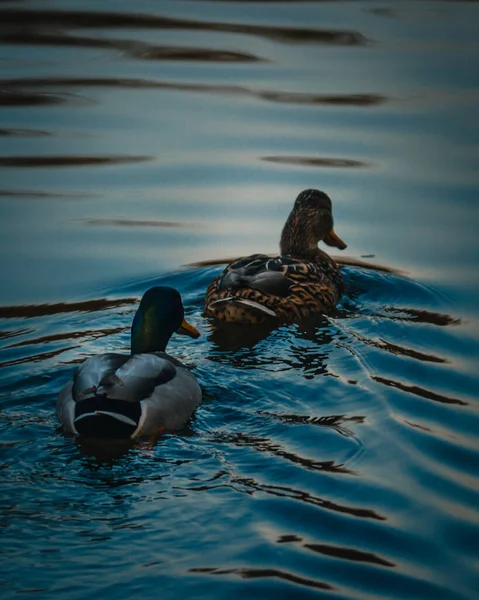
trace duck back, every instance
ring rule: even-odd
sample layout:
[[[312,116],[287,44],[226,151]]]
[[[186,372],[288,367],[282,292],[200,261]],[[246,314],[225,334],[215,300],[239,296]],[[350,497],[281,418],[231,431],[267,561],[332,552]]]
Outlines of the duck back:
[[[111,353],[89,358],[79,367],[72,382],[68,383],[61,392],[57,404],[57,414],[66,431],[86,437],[111,438],[123,438],[156,433],[159,427],[166,429],[173,429],[179,426],[191,413],[201,399],[201,391],[195,379],[179,362],[164,352],[159,353],[128,355]]]
[[[312,314],[327,313],[335,306],[343,290],[343,282],[341,274],[337,266],[329,256],[318,249],[317,259],[313,258],[304,259],[283,255],[275,257],[259,254],[239,259],[227,266],[223,273],[210,285],[207,291],[205,305],[205,314],[221,321],[237,322],[262,323],[277,319],[284,322],[293,321]]]

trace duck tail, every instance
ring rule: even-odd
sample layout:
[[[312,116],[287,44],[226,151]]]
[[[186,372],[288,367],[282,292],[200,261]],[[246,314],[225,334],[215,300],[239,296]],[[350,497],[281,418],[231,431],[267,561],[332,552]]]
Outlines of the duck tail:
[[[139,426],[142,410],[141,403],[135,403],[122,400],[111,399],[104,396],[98,396],[79,401],[76,403],[73,423],[76,430],[81,436],[91,438],[116,439],[122,439],[132,437],[137,430]]]

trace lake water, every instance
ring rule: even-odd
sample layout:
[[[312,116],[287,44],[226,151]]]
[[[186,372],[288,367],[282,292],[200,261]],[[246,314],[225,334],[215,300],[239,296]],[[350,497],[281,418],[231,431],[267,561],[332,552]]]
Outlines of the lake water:
[[[24,594],[40,598],[190,598],[479,599],[479,317],[478,313],[479,137],[479,8],[476,2],[300,2],[21,0],[0,3],[0,248],[2,259],[0,295],[1,548],[0,597],[8,600]],[[171,352],[192,366],[204,390],[204,401],[185,428],[150,445],[145,442],[104,450],[64,437],[55,418],[55,397],[78,363],[96,352],[128,350],[130,322],[143,291],[152,284],[174,285],[183,293],[188,318],[202,333],[200,340],[172,339]],[[277,253],[280,231],[298,192],[313,186],[332,196],[337,234],[349,244],[341,256],[347,289],[334,315],[268,331],[218,329],[201,315],[205,289],[230,258],[256,252]]]

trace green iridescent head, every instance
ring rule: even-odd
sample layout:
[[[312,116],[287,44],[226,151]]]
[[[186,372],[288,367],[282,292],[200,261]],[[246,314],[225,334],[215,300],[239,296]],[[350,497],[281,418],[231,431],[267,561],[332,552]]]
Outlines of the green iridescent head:
[[[177,332],[195,338],[199,337],[199,332],[191,325],[184,320],[184,310],[180,294],[176,289],[165,286],[157,286],[147,290],[143,296],[132,323],[131,334],[131,353],[134,354],[164,351],[173,333]]]

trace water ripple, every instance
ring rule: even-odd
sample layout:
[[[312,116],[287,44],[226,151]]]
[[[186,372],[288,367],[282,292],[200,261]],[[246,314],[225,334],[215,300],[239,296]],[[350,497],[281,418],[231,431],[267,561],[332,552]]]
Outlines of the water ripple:
[[[366,552],[352,548],[338,547],[322,544],[304,544],[303,547],[312,551],[329,556],[357,562],[365,562],[387,567],[394,567],[395,564],[373,553]]]
[[[262,160],[275,163],[291,165],[297,165],[317,167],[335,168],[354,167],[352,168],[369,166],[367,163],[351,159],[341,158],[313,157],[277,156],[269,156],[260,158]]]
[[[463,406],[469,404],[465,401],[455,398],[448,397],[434,392],[416,385],[410,385],[406,384],[380,376],[372,376],[372,379],[377,382],[387,386],[399,389],[410,394],[416,395],[426,399],[441,403],[458,405]]]
[[[285,581],[315,589],[330,590],[336,589],[327,583],[299,576],[289,572],[278,569],[268,568],[239,568],[227,569],[216,567],[194,567],[188,570],[194,573],[199,573],[215,575],[238,575],[242,578],[246,579],[269,578],[277,578]]]
[[[21,97],[26,96],[25,104],[29,103],[28,99],[33,97],[32,104],[38,96],[40,104],[46,92],[37,93],[30,90],[26,91],[25,88],[84,87],[114,87],[138,89],[161,89],[188,92],[195,92],[215,94],[242,95],[254,97],[271,102],[288,104],[313,105],[352,106],[366,107],[375,106],[385,103],[388,99],[386,95],[367,93],[339,94],[318,94],[255,89],[244,86],[225,84],[191,83],[145,79],[105,77],[99,78],[70,78],[66,77],[58,78],[46,77],[44,78],[29,78],[7,79],[0,80],[1,91],[0,98],[0,106],[2,106],[3,93],[7,102],[11,96],[12,102],[5,105],[13,105],[21,102]],[[59,103],[70,99],[77,101],[81,96],[70,94],[62,94],[54,97]],[[16,97],[20,99],[17,103]]]
[[[197,229],[205,226],[198,223],[176,222],[169,221],[149,220],[121,219],[108,219],[104,218],[102,219],[98,218],[96,219],[86,219],[83,221],[86,225],[101,226],[137,227],[149,227],[172,228],[188,228]]]
[[[479,325],[474,281],[476,165],[473,113],[477,92],[471,67],[477,53],[475,3],[399,4],[393,9],[327,2],[192,2],[131,5],[0,0],[0,48],[1,240],[5,279],[0,309],[0,513],[2,524],[2,592],[6,600],[23,593],[81,599],[91,593],[106,599],[158,595],[164,597],[307,598],[319,595],[337,600],[391,598],[471,600],[479,586],[477,467]],[[168,350],[195,372],[203,391],[203,403],[182,429],[154,440],[130,440],[109,444],[64,436],[55,416],[56,395],[86,357],[105,351],[129,352],[131,319],[143,290],[153,285],[172,285],[183,294],[186,315],[202,333],[197,341],[174,335]],[[292,196],[308,186],[331,192],[338,228],[344,228],[351,254],[336,257],[345,278],[345,292],[333,314],[293,324],[252,329],[219,326],[202,314],[205,288],[237,254],[274,251]]]
[[[112,308],[121,307],[137,303],[137,298],[124,298],[120,299],[100,298],[102,299],[87,300],[67,303],[65,302],[49,304],[29,305],[0,306],[0,318],[8,319],[17,318],[31,318],[40,316],[53,315],[60,313],[85,312],[94,312],[107,310]]]
[[[233,479],[235,484],[240,484],[244,490],[253,493],[261,492],[261,493],[278,497],[291,499],[315,506],[326,510],[340,513],[362,519],[371,519],[381,521],[385,521],[386,517],[371,509],[345,505],[313,495],[308,492],[293,487],[270,484],[264,484],[251,479],[238,477]]]
[[[363,35],[355,31],[346,31],[327,29],[318,29],[298,27],[261,26],[250,24],[241,24],[213,21],[199,21],[134,13],[96,12],[59,10],[31,10],[3,9],[2,14],[2,23],[10,28],[17,26],[24,28],[30,26],[36,29],[40,27],[69,29],[88,28],[124,28],[176,30],[203,31],[211,31],[252,35],[266,38],[281,42],[311,43],[347,46],[365,45],[367,41]]]
[[[18,157],[0,156],[0,167],[19,167],[23,168],[28,167],[60,167],[94,165],[119,164],[142,162],[154,159],[153,157],[145,156],[16,156]]]
[[[287,451],[278,444],[268,439],[244,434],[231,435],[217,434],[213,439],[214,442],[226,443],[229,445],[234,445],[240,447],[245,446],[259,452],[264,452],[301,466],[308,470],[319,471],[324,471],[329,473],[355,475],[354,471],[350,470],[341,464],[335,464],[334,461],[320,461],[301,456],[295,453]]]

